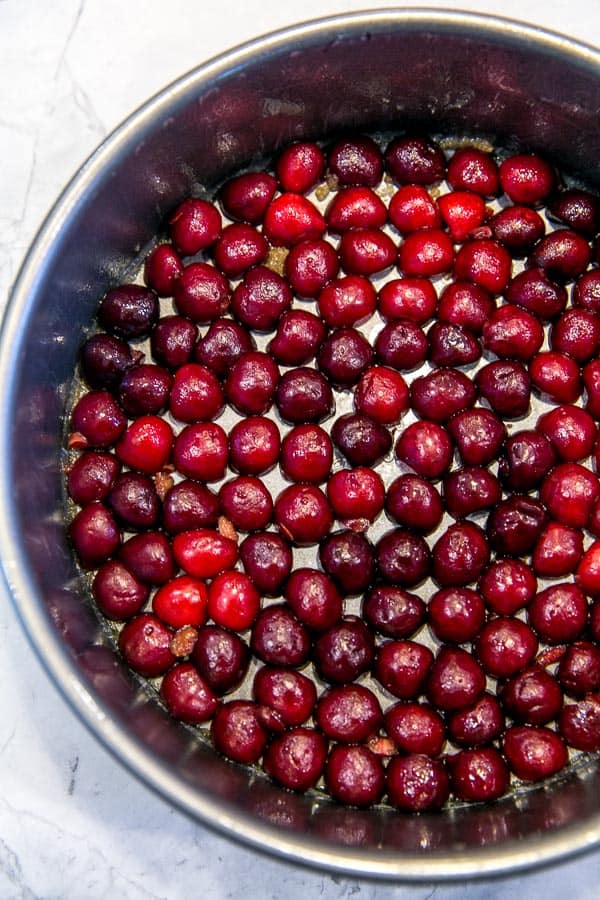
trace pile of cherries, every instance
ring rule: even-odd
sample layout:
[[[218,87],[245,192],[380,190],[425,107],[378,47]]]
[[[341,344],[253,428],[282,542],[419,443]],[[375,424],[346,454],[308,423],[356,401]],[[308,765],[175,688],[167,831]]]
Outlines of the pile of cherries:
[[[279,154],[272,171],[251,171],[229,178],[214,200],[188,198],[172,213],[164,240],[148,253],[140,279],[109,290],[98,306],[98,330],[82,346],[80,390],[70,420],[67,490],[74,505],[68,532],[100,611],[119,626],[119,649],[131,669],[155,683],[171,715],[193,726],[209,723],[215,750],[242,764],[258,764],[280,784],[297,792],[320,786],[339,802],[364,807],[382,801],[409,812],[441,808],[448,800],[491,801],[508,792],[512,779],[535,783],[564,769],[571,751],[600,750],[600,251],[600,198],[584,189],[564,184],[550,163],[533,152],[499,157],[476,143],[445,151],[431,138],[404,134],[383,144],[361,134],[323,147],[313,142],[292,143]]]

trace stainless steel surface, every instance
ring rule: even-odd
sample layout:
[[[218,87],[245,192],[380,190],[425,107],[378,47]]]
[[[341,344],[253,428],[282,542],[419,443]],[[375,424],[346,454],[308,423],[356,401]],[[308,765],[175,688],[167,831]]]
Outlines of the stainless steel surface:
[[[2,469],[0,518],[3,572],[29,638],[58,687],[100,740],[137,775],[191,815],[261,848],[318,866],[385,877],[433,880],[514,870],[595,846],[600,837],[600,772],[594,762],[545,788],[532,790],[488,807],[457,808],[442,815],[407,817],[385,810],[366,812],[344,809],[288,793],[215,756],[169,719],[116,659],[94,617],[81,598],[81,587],[63,532],[60,482],[61,420],[78,349],[102,292],[125,271],[176,202],[191,189],[207,188],[241,165],[263,157],[294,137],[331,135],[349,129],[425,127],[428,131],[493,135],[503,143],[540,148],[562,167],[600,181],[597,161],[600,154],[600,53],[566,39],[503,20],[432,11],[373,12],[311,23],[258,40],[199,68],[158,95],[116,131],[79,172],[46,221],[17,280],[5,318],[0,343]]]

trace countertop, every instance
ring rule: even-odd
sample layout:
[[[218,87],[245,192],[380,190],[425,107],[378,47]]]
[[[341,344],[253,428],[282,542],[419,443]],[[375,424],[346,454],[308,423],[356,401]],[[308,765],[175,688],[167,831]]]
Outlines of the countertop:
[[[404,898],[449,900],[510,897],[581,900],[598,897],[600,850],[559,865],[513,878],[442,886],[389,885],[305,870],[255,853],[187,819],[127,773],[86,731],[50,682],[27,643],[10,602],[0,598],[0,898],[102,898],[134,900],[203,896],[204,900],[231,898],[361,898],[365,900]],[[4,302],[21,260],[44,215],[67,180],[100,141],[146,98],[191,67],[242,41],[301,19],[361,9],[368,5],[364,0],[305,0],[301,5],[278,0],[125,0],[0,0],[0,299]],[[591,0],[480,0],[458,4],[468,10],[515,16],[600,46],[600,4]],[[436,6],[450,8],[455,4],[438,0]]]

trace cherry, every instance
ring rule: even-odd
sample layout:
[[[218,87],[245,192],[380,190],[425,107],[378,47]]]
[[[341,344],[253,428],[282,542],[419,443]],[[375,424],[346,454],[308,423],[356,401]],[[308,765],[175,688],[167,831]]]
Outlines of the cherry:
[[[536,317],[527,311],[512,304],[508,303],[495,310],[483,327],[482,336],[483,348],[499,357],[504,358],[518,359],[524,361],[532,360],[541,348],[544,338],[544,334],[542,326]]]
[[[588,596],[595,596],[600,593],[600,541],[594,541],[585,551],[577,567],[575,577],[578,585]]]
[[[437,366],[464,366],[477,361],[482,356],[482,347],[476,336],[456,325],[449,323],[437,321],[430,328],[427,335],[429,360]]]
[[[503,293],[510,279],[512,272],[512,261],[509,253],[502,245],[491,239],[482,238],[468,241],[459,250],[454,261],[454,275],[456,279],[469,281],[479,286],[492,295]]]
[[[332,579],[328,575],[318,570],[305,567],[293,570],[285,584],[283,593],[288,605],[299,620],[310,629],[317,631],[321,631],[336,623],[342,617],[343,607],[343,598]]]
[[[266,750],[263,762],[264,770],[276,781],[288,789],[303,792],[314,786],[320,778],[325,768],[327,755],[327,742],[323,735],[312,728],[304,727],[297,727],[273,739]]]
[[[487,465],[497,457],[507,435],[506,428],[499,417],[493,412],[487,409],[478,407],[467,409],[458,413],[451,418],[446,426],[456,445],[462,459],[466,465],[479,466]]]
[[[580,234],[567,228],[563,228],[549,233],[540,239],[535,245],[529,258],[530,263],[543,269],[554,281],[563,282],[572,280],[583,273],[589,264],[591,257],[590,243]]]
[[[511,360],[498,360],[487,364],[478,371],[475,382],[480,393],[488,402],[494,412],[505,418],[520,418],[528,412],[530,405],[530,396],[531,380],[527,371],[521,361]]]
[[[408,465],[416,474],[426,478],[439,478],[449,469],[452,461],[453,449],[451,440],[445,428],[438,423],[427,421],[416,421],[403,430],[396,444],[395,451],[397,458]]]
[[[222,535],[218,532],[208,528],[200,528],[176,534],[173,540],[173,554],[176,562],[186,573],[200,579],[211,578],[231,568],[237,560],[237,545],[235,541]]]
[[[525,429],[514,433],[506,440],[499,466],[499,475],[503,482],[513,491],[526,492],[536,488],[553,467],[557,460],[555,451],[549,439],[537,430]]]
[[[420,325],[425,323],[431,319],[435,312],[438,301],[436,290],[431,281],[417,273],[416,277],[405,277],[388,281],[381,288],[378,295],[378,310],[382,318],[386,320],[404,320]]]
[[[508,677],[520,671],[531,662],[537,651],[538,641],[532,629],[518,618],[514,617],[499,617],[489,621],[481,630],[475,642],[475,648],[479,661],[486,673],[495,677]]]
[[[538,417],[537,428],[551,441],[558,456],[562,460],[569,462],[577,462],[589,456],[593,447],[597,431],[593,418],[589,413],[578,407],[571,405],[561,405]]]
[[[260,607],[260,594],[247,574],[233,570],[218,573],[208,588],[207,601],[208,616],[218,625],[235,632],[243,631],[252,625],[259,613]]]
[[[548,777],[559,771],[566,765],[568,758],[566,747],[561,737],[555,732],[545,727],[520,725],[510,727],[505,733],[502,744],[503,751],[511,770],[523,781],[536,782]]]
[[[572,697],[581,698],[590,693],[597,692],[600,687],[600,650],[593,642],[582,640],[571,644],[562,656],[556,673],[559,682],[564,691]]]
[[[219,490],[219,499],[223,515],[230,521],[235,529],[246,532],[262,530],[267,526],[271,519],[273,511],[273,502],[270,492],[260,479],[252,475],[240,475],[224,483]]]
[[[253,695],[256,702],[274,711],[286,726],[296,726],[301,725],[312,715],[317,699],[317,694],[315,686],[312,680],[299,672],[286,668],[267,666],[263,666],[257,670],[253,683]]]
[[[146,414],[155,414],[164,411],[168,402],[173,380],[169,372],[160,366],[149,364],[141,364],[129,368],[123,375],[117,391],[118,400],[122,408],[128,415],[133,417]]]
[[[428,338],[420,327],[415,323],[408,320],[398,320],[387,323],[377,335],[374,347],[377,360],[382,364],[396,370],[409,370],[418,366],[425,360],[428,350]]]
[[[464,280],[454,278],[444,289],[441,294],[437,311],[437,316],[440,321],[456,325],[476,334],[480,334],[485,323],[489,318],[496,306],[494,298],[481,285]]]
[[[333,523],[333,515],[324,493],[317,486],[309,484],[293,484],[281,491],[276,499],[274,509],[274,519],[278,527],[287,539],[299,546],[306,546],[317,543],[323,539],[329,532]]]
[[[532,383],[541,393],[558,403],[571,403],[578,399],[582,391],[582,381],[578,364],[571,357],[556,351],[549,351],[537,354],[530,362],[529,371]],[[594,394],[594,389],[590,382],[590,375],[593,370],[588,369],[587,376],[584,368],[583,379],[588,395],[587,409],[594,414],[595,407]],[[587,364],[594,367],[595,360]]]
[[[313,660],[319,675],[324,681],[334,684],[350,684],[361,674],[369,670],[374,660],[375,652],[373,636],[362,620],[355,616],[346,616],[319,635],[314,643]]]
[[[315,357],[325,338],[326,330],[322,321],[313,314],[307,311],[299,309],[285,311],[279,320],[276,333],[268,346],[269,353],[274,357],[278,364],[290,366],[299,366],[308,363]]]
[[[464,373],[452,368],[436,368],[427,374],[416,378],[411,384],[410,389],[411,406],[419,417],[435,422],[444,423],[456,413],[460,412],[474,405],[476,398],[476,390],[470,378]]]
[[[175,561],[171,545],[165,535],[158,531],[150,531],[141,534],[137,534],[125,541],[120,547],[119,556],[128,569],[141,581],[154,585],[164,585],[173,578],[175,573]]]
[[[333,474],[327,484],[327,496],[332,510],[336,518],[354,528],[361,530],[367,527],[376,518],[383,508],[385,497],[385,487],[381,476],[370,468],[358,467],[351,470],[340,470]]]
[[[552,517],[563,524],[578,528],[584,528],[589,518],[594,504],[600,496],[600,486],[596,475],[578,463],[565,462],[558,465],[544,478],[540,488],[540,499]]]
[[[382,643],[378,649],[373,671],[375,677],[385,689],[396,697],[407,700],[415,699],[423,690],[433,659],[433,652],[420,643],[408,640],[394,640]]]
[[[212,321],[206,333],[197,344],[194,353],[195,360],[208,368],[221,379],[225,378],[229,373],[232,366],[245,354],[255,349],[255,340],[244,327],[232,319],[225,317],[220,317]],[[180,365],[187,360],[181,360]]]
[[[596,269],[592,269],[585,272],[578,277],[573,288],[572,297],[574,306],[582,308],[595,313],[600,312],[600,272]]]
[[[404,234],[424,228],[435,228],[441,225],[440,210],[429,193],[424,186],[413,184],[402,185],[393,195],[389,204],[389,219],[400,233]]]
[[[597,196],[587,191],[575,188],[563,188],[555,194],[548,204],[548,210],[551,217],[558,220],[567,226],[589,237],[593,237],[600,229],[600,205]]]
[[[256,656],[264,662],[271,666],[300,667],[307,661],[310,651],[311,645],[309,634],[306,628],[294,615],[286,604],[273,604],[261,610],[255,620],[252,629],[250,644],[251,649]]]
[[[567,744],[575,749],[590,752],[600,750],[600,700],[597,694],[590,694],[576,703],[564,705],[558,720],[558,728],[561,735]]]
[[[450,525],[437,541],[432,550],[433,577],[442,586],[462,586],[475,581],[489,562],[490,549],[483,530],[474,523],[466,520]]]
[[[343,138],[335,142],[329,150],[327,157],[329,171],[336,177],[338,182],[343,185],[360,185],[373,187],[377,185],[381,179],[383,172],[383,159],[378,145],[372,138],[362,135],[350,138]]]
[[[98,321],[105,330],[120,338],[129,339],[137,339],[147,337],[159,318],[159,303],[157,295],[151,289],[135,284],[124,284],[109,290],[100,302],[98,310]]]
[[[229,465],[233,470],[246,475],[261,475],[273,468],[279,457],[281,442],[279,430],[274,421],[261,417],[250,416],[234,424],[229,434]]]
[[[100,501],[104,499],[110,490],[121,468],[119,461],[113,455],[103,451],[87,451],[78,456],[69,469],[67,477],[67,491],[72,500],[80,506],[85,506],[94,501]]]
[[[198,336],[198,326],[185,317],[177,315],[172,315],[160,318],[152,332],[150,338],[152,356],[157,362],[169,369],[175,369],[191,360],[194,349]]]
[[[147,256],[144,265],[144,279],[148,287],[152,289],[159,297],[169,297],[173,295],[174,287],[183,270],[183,266],[180,256],[172,245],[167,243],[157,245]]]
[[[191,662],[184,662],[176,665],[166,674],[161,684],[160,693],[171,715],[184,722],[196,725],[208,721],[213,717],[218,705],[218,698]]]
[[[112,446],[121,438],[127,426],[127,419],[113,397],[108,391],[104,390],[86,392],[77,402],[72,412],[70,424],[72,432],[79,434],[83,439],[86,446],[102,449],[106,449]]]
[[[267,412],[273,404],[279,380],[279,369],[271,356],[261,351],[250,351],[243,354],[233,363],[225,384],[225,395],[230,405],[243,416],[260,416]]]
[[[173,485],[167,492],[164,498],[162,508],[162,526],[171,535],[200,528],[213,528],[217,526],[218,519],[220,512],[220,505],[217,495],[205,485],[189,480],[183,480]]]
[[[324,233],[326,226],[324,218],[311,201],[299,194],[286,192],[272,199],[265,212],[263,226],[263,233],[270,243],[274,246],[292,247],[304,240],[312,240],[319,239]]]
[[[593,359],[584,366],[582,373],[582,378],[587,396],[586,409],[597,421],[600,417],[600,359]],[[573,400],[578,398],[574,397],[568,399]],[[574,361],[571,362],[576,365]]]
[[[448,757],[448,765],[452,790],[456,797],[463,800],[476,801],[490,801],[501,797],[507,790],[510,780],[509,770],[500,752],[493,747],[480,748],[463,750],[456,754]]]
[[[391,450],[392,438],[387,428],[362,413],[348,413],[337,418],[331,430],[331,437],[334,444],[346,458],[352,466],[361,466],[372,467],[382,460]]]
[[[394,180],[400,184],[408,183],[429,185],[442,180],[446,173],[446,162],[443,152],[437,144],[426,137],[406,135],[392,139],[385,151],[385,167]]]
[[[321,179],[325,168],[325,155],[319,145],[313,142],[305,141],[299,141],[288,145],[282,150],[275,164],[275,174],[283,190],[298,193],[306,193]]]
[[[149,596],[150,588],[131,573],[127,567],[118,559],[110,559],[101,565],[94,577],[92,585],[92,592],[97,605],[101,612],[109,618],[118,621],[124,621],[131,618],[141,610]]]
[[[278,534],[271,532],[260,532],[247,536],[240,546],[240,558],[245,570],[260,593],[269,596],[277,596],[280,592],[281,588],[292,568],[293,557],[291,549],[287,541]]]
[[[388,515],[393,521],[400,525],[422,533],[427,534],[434,530],[440,523],[443,513],[443,507],[442,500],[438,491],[429,481],[418,475],[407,473],[398,477],[389,485],[385,501],[385,508]]]
[[[461,747],[473,748],[483,746],[500,737],[505,727],[505,717],[498,699],[493,694],[483,693],[475,703],[450,714],[447,720],[448,733],[451,740]]]
[[[250,269],[264,262],[268,254],[268,243],[261,233],[251,226],[245,223],[234,223],[224,228],[213,249],[213,253],[216,266],[226,277],[234,279],[242,276]]]
[[[69,535],[82,566],[86,569],[92,569],[104,562],[118,549],[121,539],[120,531],[111,511],[107,506],[97,500],[80,509],[69,525]]]
[[[340,803],[358,807],[366,807],[378,802],[384,793],[386,778],[384,767],[380,759],[367,746],[357,746],[335,745],[331,751],[327,761],[325,772],[325,782],[330,795]]]
[[[454,263],[454,251],[451,238],[446,232],[436,228],[432,228],[412,232],[406,235],[400,246],[398,253],[398,268],[405,276],[430,277],[442,274],[450,271]]]
[[[596,355],[600,346],[600,320],[595,313],[583,308],[572,308],[563,313],[552,326],[550,337],[551,349],[564,353],[573,358],[577,363],[583,364]]]
[[[260,172],[249,172],[229,179],[222,188],[220,194],[220,200],[224,210],[230,218],[252,224],[256,224],[262,221],[267,208],[273,197],[277,188],[277,183],[275,177],[268,173]]]
[[[205,262],[196,262],[185,266],[183,271],[174,288],[174,301],[177,312],[199,324],[204,324],[212,322],[224,314],[228,310],[230,294],[230,285],[228,279],[214,267]]]
[[[545,225],[541,216],[531,208],[517,204],[503,208],[493,216],[488,223],[494,239],[510,251],[513,256],[524,256],[531,250],[544,234],[545,230]]]
[[[494,560],[481,575],[478,586],[488,608],[499,616],[510,616],[530,603],[536,591],[537,581],[529,566],[519,559],[506,558]]]
[[[444,222],[448,228],[450,235],[455,243],[464,242],[474,230],[482,225],[486,217],[486,208],[485,203],[481,196],[473,192],[456,190],[439,197],[437,202]]]
[[[410,637],[420,628],[425,618],[426,608],[423,600],[418,596],[396,585],[380,584],[370,589],[363,598],[362,613],[364,619],[372,629],[385,636],[397,639]]]
[[[325,324],[334,328],[348,327],[359,324],[367,319],[375,312],[377,297],[375,289],[371,281],[361,275],[350,274],[329,281],[317,295],[317,302],[320,315]]]
[[[293,424],[318,423],[328,418],[333,412],[335,407],[332,389],[327,380],[322,373],[307,367],[300,367],[284,372],[278,383],[275,400],[278,411],[283,420]]]
[[[495,197],[499,192],[499,182],[498,167],[491,154],[475,147],[465,146],[457,149],[448,162],[446,179],[454,190],[469,190],[486,197]]]
[[[431,554],[425,539],[405,529],[397,528],[384,534],[377,543],[376,554],[378,571],[382,579],[389,584],[405,587],[412,587],[423,581],[429,574],[431,570]]]
[[[106,389],[110,391],[116,389],[128,368],[134,364],[134,355],[129,345],[120,338],[103,332],[90,336],[83,346],[80,355],[80,363],[83,376],[89,387],[98,390]]]
[[[317,365],[330,384],[337,387],[349,387],[355,384],[371,364],[373,357],[373,350],[367,338],[354,328],[341,328],[332,332],[323,342],[317,356]]]
[[[292,291],[286,280],[279,274],[264,266],[256,266],[248,272],[234,290],[231,299],[231,311],[238,321],[247,328],[257,332],[268,332],[273,330],[284,312],[290,308],[292,300]]]
[[[216,695],[225,694],[237,688],[242,681],[248,669],[250,655],[247,644],[236,634],[213,624],[206,624],[198,629],[196,641],[191,654],[191,659],[202,677]]]
[[[169,229],[171,238],[176,249],[184,256],[191,256],[212,246],[221,234],[222,226],[220,213],[212,203],[202,199],[191,198],[182,202],[177,208],[169,220]]]
[[[543,504],[528,495],[520,494],[514,494],[501,502],[489,513],[486,530],[488,539],[493,550],[502,555],[522,556],[532,551],[536,544],[546,524],[547,516]]]
[[[387,222],[387,209],[380,197],[370,188],[358,186],[344,188],[338,191],[334,196],[326,211],[325,216],[330,233],[342,233],[352,229],[361,228],[380,228]]]
[[[411,702],[401,702],[395,704],[386,711],[385,718],[385,726],[388,734],[403,753],[412,754],[421,754],[432,757],[437,757],[441,752],[446,740],[446,731],[444,721],[440,714],[427,705]]]
[[[451,711],[464,708],[473,704],[482,695],[485,688],[485,676],[484,671],[474,657],[462,648],[454,648],[441,646],[429,670],[426,686],[427,697],[435,708],[445,711]]]
[[[538,666],[531,666],[518,673],[505,682],[500,695],[502,704],[507,713],[516,721],[531,725],[544,725],[558,717],[563,705],[563,697],[561,689],[555,678],[544,669]]]
[[[389,802],[399,809],[414,812],[421,812],[440,809],[448,798],[450,790],[447,772],[443,762],[421,754],[410,754],[406,756],[396,756],[391,759],[386,772],[387,791]]]
[[[267,743],[268,736],[267,732],[259,722],[257,705],[251,701],[243,700],[233,700],[222,704],[217,708],[211,723],[211,735],[216,751],[237,762],[248,764],[256,762],[261,756]]]
[[[532,566],[537,576],[544,577],[560,577],[575,571],[583,554],[583,536],[580,530],[558,522],[549,522],[542,532],[534,549],[532,559]]]
[[[364,743],[378,732],[383,720],[380,704],[373,692],[364,686],[357,684],[345,684],[332,687],[321,695],[316,706],[315,721],[318,726],[329,738],[342,743]]]
[[[390,237],[384,232],[375,228],[358,228],[343,232],[338,249],[338,253],[342,267],[347,273],[366,276],[374,275],[380,273],[391,266],[395,262],[397,254],[396,246]]]
[[[116,477],[106,497],[106,503],[110,508],[118,521],[132,531],[155,527],[158,522],[160,511],[160,502],[152,479],[145,474],[133,472],[125,472]]]
[[[499,175],[501,187],[511,200],[515,203],[531,206],[536,206],[546,199],[555,186],[556,178],[554,171],[548,162],[536,154],[515,154],[502,161],[499,168]]]
[[[176,660],[169,648],[172,636],[171,630],[154,615],[150,613],[142,613],[124,624],[119,637],[119,648],[128,666],[138,673],[150,678],[157,677],[165,673]]]
[[[428,603],[427,612],[429,624],[435,636],[441,641],[460,644],[475,639],[485,621],[485,605],[482,597],[476,590],[465,588],[445,588],[433,594]]]
[[[210,421],[217,417],[223,408],[224,400],[223,391],[215,374],[207,367],[194,363],[188,363],[178,368],[174,376],[170,394],[169,405],[170,411],[174,418],[185,423],[190,423],[202,421]]]
[[[165,466],[170,457],[174,441],[172,429],[164,419],[151,415],[138,417],[129,427],[115,448],[115,453],[120,461],[134,469],[150,474],[156,473]]]
[[[353,595],[362,593],[370,586],[373,580],[375,571],[375,554],[373,546],[363,534],[353,531],[343,530],[330,533],[321,542],[319,548],[319,557],[322,567],[338,586],[345,595]]]
[[[454,470],[444,477],[444,499],[447,511],[455,518],[462,518],[479,511],[493,507],[500,501],[502,493],[499,481],[488,469],[480,467],[465,467]]]
[[[307,424],[294,426],[286,435],[282,442],[279,460],[282,471],[289,480],[300,482],[320,483],[328,477],[333,459],[333,447],[329,435],[319,425]]]
[[[224,476],[228,460],[228,443],[226,433],[220,425],[211,422],[187,425],[176,437],[173,446],[173,463],[177,471],[187,478],[205,482],[213,482],[220,481]]]

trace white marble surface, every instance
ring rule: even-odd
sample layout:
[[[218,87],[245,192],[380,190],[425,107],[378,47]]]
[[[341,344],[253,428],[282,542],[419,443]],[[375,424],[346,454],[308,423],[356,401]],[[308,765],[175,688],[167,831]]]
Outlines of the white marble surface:
[[[600,851],[558,866],[514,879],[440,887],[388,885],[315,873],[260,856],[186,819],[126,773],[88,734],[50,683],[29,648],[10,604],[0,600],[0,898],[179,898],[201,896],[207,900],[248,897],[264,898],[361,897],[367,900],[438,897],[447,900],[503,897],[596,899],[600,877]],[[0,297],[3,303],[22,257],[44,215],[65,182],[94,147],[127,114],[160,87],[199,62],[239,42],[298,19],[363,8],[365,0],[305,0],[301,5],[278,0],[37,0],[0,0]],[[519,17],[600,45],[600,7],[596,0],[479,0],[458,4],[464,8]],[[439,7],[453,7],[447,0],[436,0]]]

